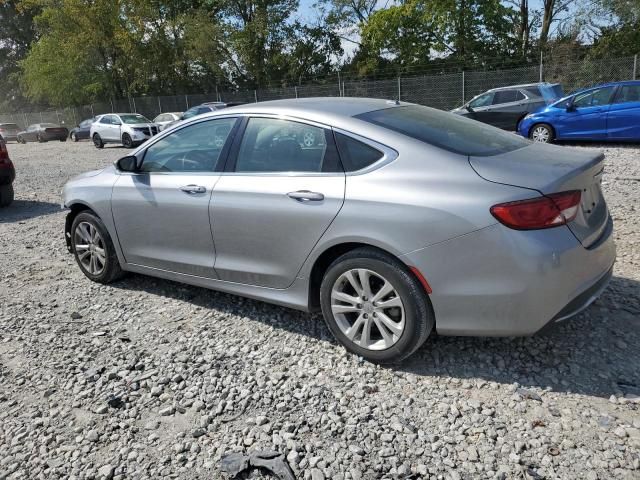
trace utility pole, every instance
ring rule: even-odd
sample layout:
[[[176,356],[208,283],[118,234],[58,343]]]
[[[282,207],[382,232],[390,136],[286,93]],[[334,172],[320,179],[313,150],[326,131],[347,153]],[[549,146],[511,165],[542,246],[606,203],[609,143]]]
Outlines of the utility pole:
[[[466,71],[462,70],[462,103],[464,106],[466,97],[465,92],[465,72]]]
[[[540,57],[539,74],[539,82],[543,82],[543,52],[541,49],[540,53]]]
[[[339,92],[339,96],[342,96],[342,84],[341,80],[340,71],[338,71],[338,82]]]
[[[634,55],[633,73],[633,80],[636,80],[637,76],[637,66],[638,54]]]
[[[401,99],[401,78],[399,75],[397,78],[397,82],[398,98],[398,103]]]

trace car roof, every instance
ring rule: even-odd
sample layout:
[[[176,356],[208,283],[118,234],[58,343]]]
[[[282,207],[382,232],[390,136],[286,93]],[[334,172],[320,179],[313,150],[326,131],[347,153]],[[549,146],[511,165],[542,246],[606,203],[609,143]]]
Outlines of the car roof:
[[[554,86],[559,85],[558,83],[536,82],[537,83],[522,84],[499,87],[487,90],[487,92],[491,92],[509,89],[524,88],[541,86],[550,87]]]
[[[219,114],[233,112],[258,114],[262,113],[298,116],[310,119],[321,117],[351,117],[368,112],[392,107],[398,105],[406,106],[411,104],[407,102],[397,102],[393,100],[349,97],[314,97],[310,98],[289,99],[260,102],[234,106],[219,111]]]

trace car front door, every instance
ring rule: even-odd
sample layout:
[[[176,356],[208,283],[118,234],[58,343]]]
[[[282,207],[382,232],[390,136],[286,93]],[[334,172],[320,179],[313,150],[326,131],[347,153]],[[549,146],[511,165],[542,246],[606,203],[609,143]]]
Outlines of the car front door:
[[[615,87],[604,87],[577,94],[564,112],[562,110],[553,125],[556,131],[556,137],[560,139],[605,139],[607,135],[607,115],[614,91]]]
[[[181,128],[153,143],[143,152],[141,170],[137,173],[121,173],[113,188],[112,208],[118,239],[127,263],[196,276],[215,278],[214,266],[215,252],[209,215],[209,205],[213,188],[220,176],[218,162],[223,160],[228,150],[227,144],[232,136],[238,119],[229,117],[201,121]],[[223,142],[215,142],[218,137],[223,137]]]
[[[620,85],[608,113],[607,122],[607,135],[609,139],[616,140],[631,140],[640,141],[640,84]]]
[[[236,138],[227,167],[214,189],[211,204],[211,214],[216,252],[215,269],[221,280],[274,288],[285,288],[291,285],[309,253],[337,215],[344,201],[345,175],[337,155],[333,135],[328,127],[280,118],[255,116],[247,119],[243,135]]]
[[[115,116],[113,115],[105,115],[101,117],[97,131],[103,141],[115,141],[114,131],[114,127],[113,123]]]
[[[39,125],[31,125],[29,126],[28,126],[26,131],[24,135],[23,135],[27,141],[35,141],[37,137],[37,132],[39,128]]]

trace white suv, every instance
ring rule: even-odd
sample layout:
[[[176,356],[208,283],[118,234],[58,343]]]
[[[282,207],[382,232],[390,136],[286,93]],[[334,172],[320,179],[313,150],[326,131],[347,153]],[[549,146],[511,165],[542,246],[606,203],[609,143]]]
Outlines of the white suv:
[[[127,148],[132,148],[139,145],[159,132],[159,126],[142,115],[135,113],[119,113],[117,114],[106,114],[101,116],[96,122],[91,125],[90,132],[90,136],[96,148],[103,148],[105,143],[116,143],[121,144]]]

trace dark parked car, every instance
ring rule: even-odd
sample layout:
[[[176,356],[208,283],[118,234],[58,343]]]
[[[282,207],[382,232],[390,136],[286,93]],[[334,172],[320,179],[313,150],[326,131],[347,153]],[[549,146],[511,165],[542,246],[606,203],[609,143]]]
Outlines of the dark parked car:
[[[552,103],[564,95],[560,84],[536,83],[523,85],[495,88],[477,96],[463,106],[453,110],[451,112],[504,129],[516,131],[520,120],[528,114]]]
[[[640,141],[640,81],[626,81],[607,84],[581,91],[560,100],[553,104],[528,115],[520,123],[518,133],[535,141],[546,143],[556,140]]]
[[[92,124],[96,121],[96,117],[91,117],[93,118],[86,119],[79,123],[79,125],[74,128],[70,131],[69,137],[72,141],[76,142],[80,140],[89,139],[90,137],[90,128]]]
[[[28,126],[26,130],[22,131],[17,134],[17,141],[24,144],[30,141],[46,142],[52,140],[66,141],[69,134],[68,129],[52,123],[42,123],[40,124],[35,124]]]
[[[7,207],[12,203],[14,196],[13,185],[12,185],[15,178],[15,170],[12,162],[9,157],[7,148],[4,141],[0,139],[0,207]]]
[[[18,125],[14,123],[0,123],[0,138],[6,142],[11,141],[17,141],[17,136],[19,129]]]

